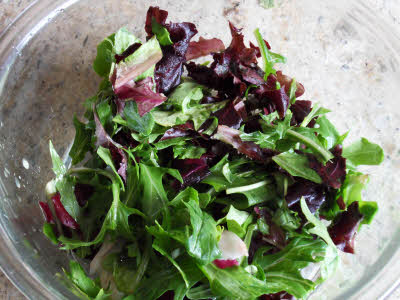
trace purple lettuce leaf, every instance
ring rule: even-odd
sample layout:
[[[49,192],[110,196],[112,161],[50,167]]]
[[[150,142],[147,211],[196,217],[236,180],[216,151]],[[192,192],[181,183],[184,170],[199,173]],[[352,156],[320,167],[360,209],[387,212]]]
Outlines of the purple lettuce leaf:
[[[265,161],[269,156],[264,153],[260,147],[253,142],[242,141],[240,137],[241,131],[223,125],[219,125],[216,134],[214,134],[212,138],[223,142],[230,145],[234,148],[240,153],[246,155],[248,158],[260,161]]]
[[[294,211],[301,212],[300,204],[300,200],[303,196],[311,213],[315,213],[321,206],[326,200],[325,189],[323,186],[307,180],[300,179],[289,187],[286,194],[285,199],[289,208]]]
[[[147,13],[145,30],[150,38],[153,34],[152,29],[152,19],[154,18],[157,23],[166,28],[173,43],[172,45],[164,46],[162,48],[162,59],[156,64],[155,73],[156,89],[158,93],[167,93],[170,91],[180,83],[183,70],[183,65],[186,61],[186,54],[191,39],[197,32],[196,26],[194,24],[186,22],[180,23],[166,23],[168,12],[160,9],[157,7],[150,7]]]
[[[208,163],[207,163],[211,156],[204,154],[201,158],[197,159],[177,159],[173,161],[173,168],[178,169],[181,175],[183,180],[182,184],[177,181],[174,182],[175,188],[179,189],[183,189],[186,187],[191,186],[200,182],[210,174]]]
[[[161,104],[167,100],[167,97],[161,94],[157,93],[153,91],[153,81],[151,77],[148,77],[136,83],[129,83],[124,85],[119,88],[119,93],[118,95],[120,99],[124,99],[126,101],[135,101],[137,105],[139,114],[141,117],[147,113],[155,107]]]
[[[334,155],[334,158],[328,161],[325,165],[317,160],[314,156],[310,155],[309,157],[310,163],[310,167],[316,171],[319,175],[325,184],[335,189],[339,189],[344,181],[346,174],[346,159],[341,156],[342,150],[342,145],[338,145],[331,151]]]
[[[225,50],[225,47],[223,43],[220,39],[214,38],[210,39],[206,39],[200,36],[199,41],[193,41],[189,43],[189,46],[186,55],[186,61],[208,55],[212,53],[219,52]]]
[[[328,227],[328,231],[330,236],[338,249],[344,252],[350,253],[354,253],[354,243],[357,230],[360,224],[363,219],[363,215],[359,212],[359,206],[357,200],[348,207],[347,211],[342,212],[334,222]]]

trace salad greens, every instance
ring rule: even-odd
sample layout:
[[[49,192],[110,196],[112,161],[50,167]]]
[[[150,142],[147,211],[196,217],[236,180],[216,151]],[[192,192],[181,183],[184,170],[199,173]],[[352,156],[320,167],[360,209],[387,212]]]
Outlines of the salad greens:
[[[90,264],[89,270],[73,259],[62,277],[74,293],[83,299],[122,299],[126,300],[167,299],[304,299],[319,285],[334,273],[339,263],[339,250],[353,254],[355,233],[365,224],[370,224],[378,208],[377,203],[363,200],[362,193],[369,176],[356,170],[358,165],[380,165],[384,156],[382,148],[364,138],[344,147],[347,133],[341,136],[326,115],[329,110],[300,98],[304,92],[303,85],[276,69],[275,64],[287,61],[282,55],[272,52],[258,29],[254,32],[258,46],[245,46],[242,32],[229,23],[233,41],[227,48],[216,38],[190,41],[197,31],[193,23],[166,23],[168,12],[150,6],[144,27],[148,38],[142,42],[124,27],[100,42],[93,68],[103,80],[96,95],[85,100],[84,122],[74,115],[75,137],[67,162],[63,162],[50,141],[50,152],[55,176],[46,187],[48,199],[40,204],[46,219],[43,231],[50,241]],[[211,54],[213,61],[209,64],[198,64],[189,60]],[[306,275],[305,269],[315,269],[313,276]],[[263,68],[257,67],[260,56]]]

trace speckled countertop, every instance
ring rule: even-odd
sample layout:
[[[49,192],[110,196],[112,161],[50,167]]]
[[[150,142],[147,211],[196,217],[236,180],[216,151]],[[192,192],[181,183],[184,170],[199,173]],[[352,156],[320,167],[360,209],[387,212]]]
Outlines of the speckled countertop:
[[[15,19],[15,17],[33,2],[33,0],[0,0],[0,33]],[[400,28],[400,0],[365,0],[366,4],[368,3],[371,6],[389,22],[399,27]],[[5,299],[19,300],[21,299],[26,299],[0,271],[0,300]],[[390,300],[400,299],[400,287],[387,299]]]

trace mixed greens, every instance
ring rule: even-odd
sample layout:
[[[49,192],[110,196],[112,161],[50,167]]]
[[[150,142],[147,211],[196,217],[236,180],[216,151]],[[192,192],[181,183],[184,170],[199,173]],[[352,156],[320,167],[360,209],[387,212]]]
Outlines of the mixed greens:
[[[149,7],[145,27],[147,39],[142,42],[124,27],[98,44],[94,69],[103,79],[97,94],[85,101],[85,123],[74,117],[76,136],[69,154],[70,162],[63,162],[50,141],[50,151],[55,177],[46,187],[48,202],[39,202],[47,219],[42,232],[62,250],[69,250],[76,258],[65,272],[67,283],[77,295],[85,299],[281,299],[306,298],[316,287],[334,273],[339,262],[338,250],[354,253],[354,235],[363,224],[369,224],[377,211],[377,203],[362,200],[361,194],[369,176],[356,171],[358,165],[379,165],[383,159],[383,149],[364,138],[348,146],[343,146],[347,133],[341,136],[326,116],[328,110],[307,100],[298,100],[304,93],[304,86],[275,68],[275,63],[285,63],[285,57],[272,51],[257,29],[254,33],[258,45],[245,46],[240,30],[229,24],[232,36],[231,44],[226,49],[220,39],[200,39],[196,42],[190,40],[198,31],[193,23],[166,23],[167,12],[156,7]],[[212,54],[212,61],[200,64],[190,60]],[[90,262],[89,275],[78,262]],[[258,58],[262,58],[262,69],[258,65]]]

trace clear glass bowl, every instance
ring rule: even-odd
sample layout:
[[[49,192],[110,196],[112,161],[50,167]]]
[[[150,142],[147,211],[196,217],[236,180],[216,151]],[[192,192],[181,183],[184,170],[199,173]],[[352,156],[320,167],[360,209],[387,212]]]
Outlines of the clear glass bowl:
[[[254,39],[251,32],[258,26],[276,52],[283,53],[289,60],[282,68],[306,86],[305,97],[321,103],[332,110],[331,117],[342,133],[350,129],[350,140],[363,135],[381,144],[386,152],[385,162],[378,168],[364,168],[372,176],[364,198],[380,202],[380,210],[371,226],[362,229],[357,238],[356,255],[343,255],[342,265],[336,276],[317,290],[311,299],[377,299],[389,294],[399,281],[400,275],[400,181],[397,172],[399,168],[400,121],[398,97],[398,88],[400,81],[400,42],[399,31],[389,26],[360,1],[339,0],[335,1],[304,0],[300,1],[280,1],[277,8],[266,10],[259,6],[257,0],[235,1],[230,0],[210,1],[167,1],[123,0],[69,1],[44,0],[35,2],[19,16],[0,38],[0,208],[0,264],[9,278],[29,299],[76,299],[55,275],[69,261],[68,253],[57,250],[41,233],[43,219],[37,202],[43,198],[45,184],[52,176],[47,140],[52,140],[59,153],[65,152],[74,135],[72,117],[74,113],[80,114],[82,101],[96,91],[99,80],[91,67],[98,42],[122,26],[126,26],[142,38],[146,10],[149,5],[157,5],[169,11],[171,20],[194,21],[202,35],[221,37],[227,45],[230,39],[227,19],[243,28],[247,38]]]

